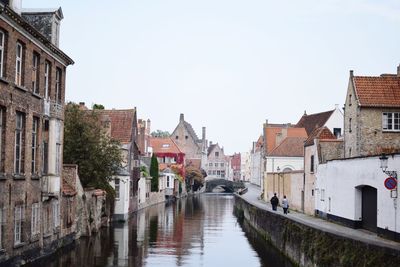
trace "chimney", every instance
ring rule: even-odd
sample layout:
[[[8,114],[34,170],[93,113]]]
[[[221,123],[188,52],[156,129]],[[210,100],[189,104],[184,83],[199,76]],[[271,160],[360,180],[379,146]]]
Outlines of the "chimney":
[[[151,123],[150,119],[147,120],[146,131],[146,135],[150,136],[151,130]]]
[[[202,127],[202,140],[204,141],[206,137],[206,127]]]
[[[184,120],[184,115],[182,112],[180,115],[180,122],[183,122]]]
[[[354,71],[352,70],[350,70],[350,78],[353,78],[354,74]]]
[[[209,144],[209,146],[212,146],[212,141],[210,141]]]
[[[397,67],[397,77],[400,77],[400,63]]]

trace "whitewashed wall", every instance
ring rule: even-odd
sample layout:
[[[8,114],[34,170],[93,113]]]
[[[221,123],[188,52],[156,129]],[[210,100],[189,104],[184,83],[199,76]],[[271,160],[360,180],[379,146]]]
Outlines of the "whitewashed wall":
[[[355,187],[365,185],[371,186],[377,189],[377,226],[383,229],[387,229],[391,231],[400,232],[400,219],[398,207],[400,203],[398,198],[394,199],[390,197],[390,191],[384,187],[384,181],[388,176],[381,171],[379,156],[375,157],[360,158],[330,161],[324,164],[319,164],[315,185],[316,189],[315,202],[315,207],[320,211],[354,221],[361,221],[362,217],[361,210],[361,191]],[[393,157],[389,156],[388,169],[393,170],[400,171],[400,154]],[[320,200],[324,189],[324,200]]]
[[[256,153],[251,153],[250,158],[251,156],[251,160],[250,177],[250,181],[251,183],[256,185],[261,186],[262,179],[261,168],[261,153],[259,152],[254,152]]]
[[[343,127],[344,129],[344,116],[342,112],[337,105],[335,108],[335,110],[332,114],[328,120],[325,124],[326,128],[327,126],[331,132],[334,133],[333,129],[336,128],[341,128],[341,134],[342,136],[344,132]]]
[[[129,206],[129,185],[130,177],[128,176],[116,176],[110,183],[110,184],[115,190],[115,179],[119,179],[120,180],[119,185],[120,186],[119,193],[119,198],[115,198],[115,207],[114,214],[117,215],[121,215],[118,217],[122,219],[122,217],[126,219],[128,218]]]
[[[299,170],[303,170],[304,158],[302,157],[267,157],[266,170],[267,173],[272,172],[278,172],[277,168],[279,167],[280,171],[282,171],[286,168],[290,168],[293,171]]]

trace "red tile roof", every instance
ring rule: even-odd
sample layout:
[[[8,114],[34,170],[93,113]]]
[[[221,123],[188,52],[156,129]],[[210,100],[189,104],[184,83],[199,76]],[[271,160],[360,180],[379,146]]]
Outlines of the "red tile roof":
[[[277,145],[276,140],[277,134],[282,134],[285,130],[286,132],[286,137],[300,137],[307,138],[307,133],[305,129],[304,128],[286,127],[272,127],[268,126],[264,128],[264,136],[266,136],[266,141],[267,145],[265,149],[266,149],[266,153],[268,154],[273,150],[275,149]]]
[[[353,76],[353,82],[354,86],[360,106],[367,107],[400,107],[400,78],[395,75],[383,75],[378,77],[360,76]]]
[[[290,157],[303,157],[304,155],[304,142],[305,142],[307,138],[305,137],[287,137],[282,141],[280,145],[279,145],[268,154],[268,156]]]
[[[153,153],[168,153],[179,154],[183,154],[183,153],[172,139],[168,137],[169,138],[150,138],[150,145],[153,149]]]
[[[305,128],[308,135],[309,135],[317,128],[324,126],[334,111],[335,110],[331,110],[329,111],[311,114],[310,115],[304,114],[296,125],[296,127],[301,128]]]
[[[316,129],[311,133],[305,142],[304,146],[309,146],[314,144],[314,140],[316,139],[325,140],[335,140],[337,139],[335,135],[325,126]]]
[[[135,117],[136,109],[128,109],[126,110],[94,110],[99,116],[102,121],[109,120],[111,124],[111,137],[119,141],[123,144],[129,143],[131,142],[132,134],[133,121]]]

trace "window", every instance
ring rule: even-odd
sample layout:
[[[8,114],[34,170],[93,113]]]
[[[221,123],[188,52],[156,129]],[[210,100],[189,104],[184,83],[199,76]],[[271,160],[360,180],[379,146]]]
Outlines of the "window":
[[[211,168],[213,165],[213,163],[210,162],[209,165]]]
[[[49,93],[50,77],[51,67],[49,62],[47,60],[45,63],[44,82],[45,81],[44,95],[45,99],[48,99],[49,97],[50,91]]]
[[[59,175],[61,174],[61,164],[62,166],[61,161],[61,145],[62,144],[58,143],[56,145],[56,174]]]
[[[177,141],[179,137],[177,136],[175,136],[175,137]]]
[[[349,132],[352,132],[352,126],[351,128],[352,124],[351,126],[352,120],[352,118],[349,118]]]
[[[218,163],[215,163],[214,166],[217,167],[218,167]]]
[[[214,169],[212,174],[215,175],[216,175],[216,171]]]
[[[35,174],[37,170],[36,166],[37,158],[37,142],[38,132],[39,118],[35,117],[33,117],[32,126],[32,141],[31,148],[32,152],[31,159],[31,173],[34,174]]]
[[[353,105],[352,104],[352,96],[350,93],[349,98],[349,106]]]
[[[221,178],[225,178],[225,171],[221,171]]]
[[[215,152],[215,157],[219,157],[219,152]]]
[[[221,174],[221,173],[218,169],[217,171],[217,175],[220,176]]]
[[[211,175],[212,173],[212,171],[210,170],[208,170],[208,175]]]
[[[24,166],[23,161],[24,151],[25,135],[24,137],[25,121],[25,114],[20,112],[16,112],[16,122],[15,135],[14,162],[14,170],[15,174],[20,174],[24,172]]]
[[[311,195],[314,196],[314,189],[311,190]]]
[[[321,201],[324,201],[325,199],[325,189],[321,189]]]
[[[188,136],[185,136],[186,141],[188,138]]]
[[[115,179],[115,188],[116,198],[119,199],[120,197],[120,181],[119,179]]]
[[[23,233],[23,228],[24,214],[24,210],[23,205],[19,205],[14,207],[14,244],[17,245],[22,243],[23,241],[22,235]]]
[[[31,229],[32,235],[36,235],[39,234],[40,230],[40,223],[39,225],[40,218],[39,203],[35,203],[33,204],[32,205],[32,214],[31,225]]]
[[[32,63],[32,90],[35,94],[39,94],[39,76],[40,70],[39,72],[40,61],[40,57],[38,53],[34,52],[33,54]]]
[[[170,185],[170,176],[167,176],[167,186],[169,189]]]
[[[5,40],[5,36],[4,32],[0,31],[0,77],[3,77],[4,65],[4,54],[5,44],[4,46]]]
[[[4,108],[0,106],[0,172],[4,172],[5,150],[5,118],[6,113]]]
[[[23,85],[22,84],[22,78],[23,60],[23,47],[21,43],[17,43],[16,48],[16,60],[15,79],[15,84],[19,86]]]
[[[400,112],[384,112],[382,118],[382,126],[383,130],[390,131],[400,131]]]
[[[0,207],[0,249],[4,248],[4,244],[3,240],[4,238],[3,236],[5,232],[5,228],[6,216],[5,212],[6,210],[4,208]]]
[[[335,138],[339,138],[341,135],[341,128],[333,128],[333,134],[337,137]]]
[[[61,82],[61,78],[62,72],[60,68],[57,68],[56,71],[56,77],[55,88],[56,94],[55,99],[59,105],[62,101],[62,93]]]
[[[224,163],[221,163],[220,166],[223,167],[224,167]]]
[[[310,160],[310,172],[313,173],[314,171],[314,155],[311,155]]]
[[[53,203],[53,214],[52,212],[53,216],[53,221],[54,225],[53,223],[54,228],[57,228],[60,224],[60,217],[59,219],[60,211],[59,204],[58,200],[54,200]]]

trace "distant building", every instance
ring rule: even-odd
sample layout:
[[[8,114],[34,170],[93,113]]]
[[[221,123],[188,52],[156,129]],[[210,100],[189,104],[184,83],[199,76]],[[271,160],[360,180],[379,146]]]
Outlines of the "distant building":
[[[229,159],[227,160],[226,156],[225,156],[223,148],[220,147],[218,143],[214,144],[213,145],[211,141],[210,144],[208,148],[207,159],[207,163],[208,163],[206,167],[207,175],[207,179],[222,178],[230,178],[228,177],[227,176]]]
[[[146,122],[146,120],[139,119],[138,122],[138,145],[140,156],[149,157],[151,157],[151,151],[149,150],[151,134],[150,135],[151,129],[151,122],[149,118]]]
[[[239,153],[235,153],[235,154],[231,156],[231,167],[233,171],[233,175],[232,177],[234,181],[240,181],[241,179],[241,154]]]
[[[202,139],[199,139],[193,128],[190,123],[186,122],[184,119],[184,114],[180,114],[180,119],[178,124],[170,136],[172,140],[176,143],[179,148],[185,155],[187,164],[192,164],[192,165],[204,168],[206,164],[207,160],[207,152],[206,129],[204,126],[202,129]]]
[[[63,17],[61,8],[44,10],[40,15],[33,10],[22,10],[21,1],[1,0],[0,5],[0,264],[18,265],[23,261],[40,256],[59,247],[64,234],[70,233],[73,240],[74,232],[62,232],[62,208],[60,204],[62,185],[65,86],[66,68],[75,62],[58,48],[59,24]],[[50,19],[43,19],[40,24],[31,22],[44,16]]]
[[[251,164],[250,153],[248,152],[242,152],[241,155],[241,180],[244,181],[248,181],[250,180],[250,176],[251,170],[250,172]]]
[[[250,175],[249,179],[251,183],[256,185],[261,186],[263,178],[263,157],[262,159],[263,151],[263,144],[264,146],[263,136],[260,136],[257,141],[258,142],[253,142],[252,148],[250,152]]]

